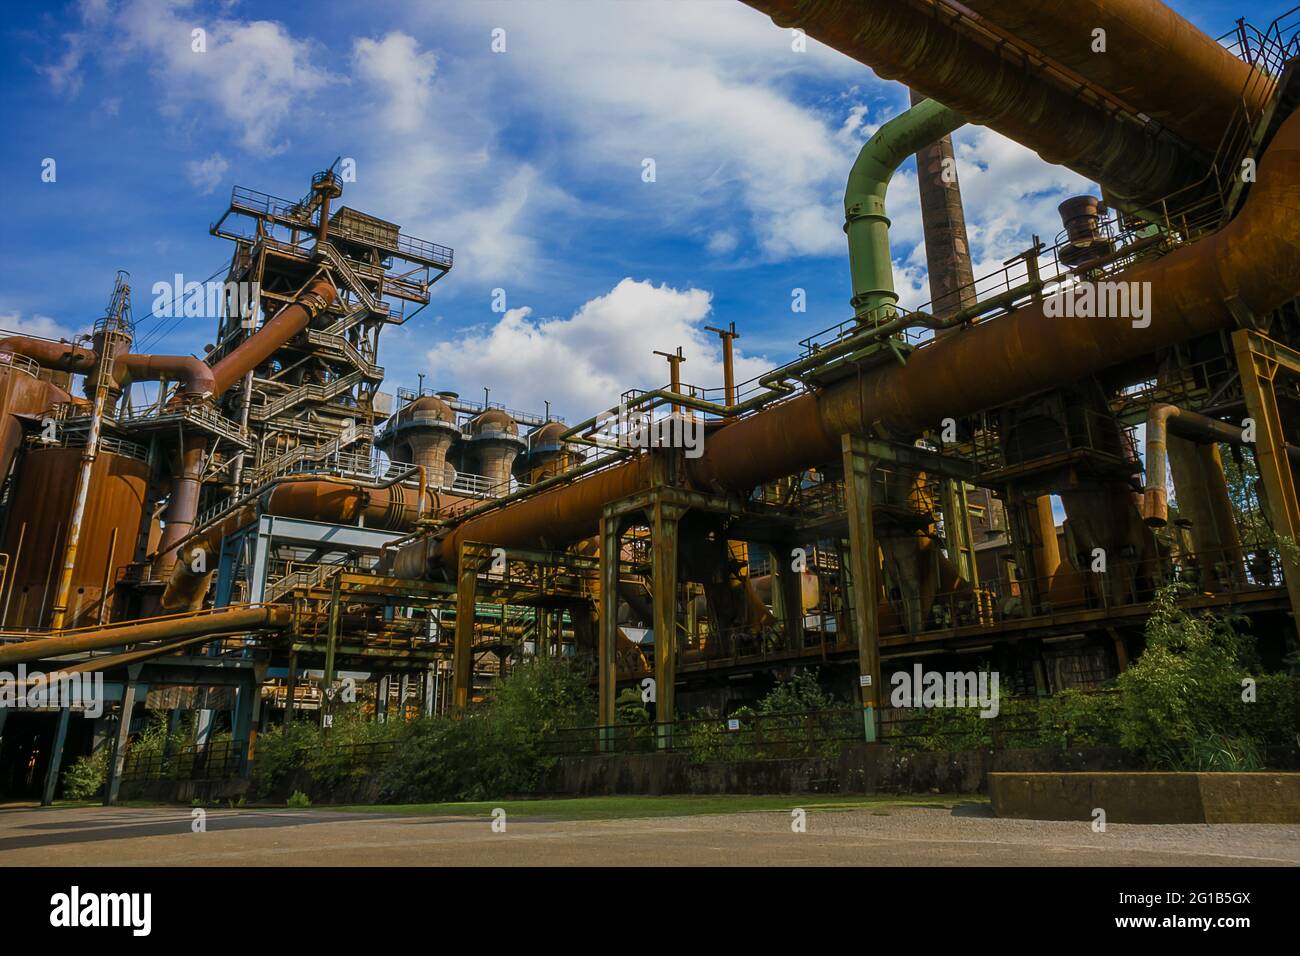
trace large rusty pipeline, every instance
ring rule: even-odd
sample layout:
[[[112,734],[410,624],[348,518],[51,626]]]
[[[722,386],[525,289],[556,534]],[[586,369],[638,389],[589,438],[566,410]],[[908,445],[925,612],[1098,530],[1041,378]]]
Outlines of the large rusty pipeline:
[[[243,378],[246,373],[267,361],[282,345],[307,328],[312,318],[324,311],[335,299],[335,289],[327,279],[319,278],[310,283],[301,295],[291,304],[282,309],[256,333],[238,346],[229,354],[212,367],[214,382],[214,394],[221,395]]]
[[[1026,304],[1011,314],[968,326],[910,354],[905,365],[879,366],[816,393],[804,393],[709,433],[701,457],[686,462],[689,476],[697,487],[710,490],[741,490],[839,457],[841,434],[870,432],[902,438],[916,435],[946,417],[956,418],[1069,383],[1159,349],[1233,325],[1233,307],[1262,317],[1300,293],[1300,127],[1299,112],[1286,119],[1259,165],[1259,176],[1238,216],[1215,234],[1117,274],[1109,281],[1150,283],[1151,324],[1140,329],[1126,319],[1048,318],[1041,302]],[[399,551],[395,568],[399,575],[416,577],[453,563],[461,542],[474,541],[510,547],[563,546],[595,532],[603,505],[648,487],[651,474],[648,456],[640,456],[577,480],[508,503],[458,524],[438,540],[418,540]]]
[[[0,666],[150,641],[171,640],[187,636],[279,629],[289,626],[292,620],[291,608],[279,604],[213,610],[189,615],[175,615],[96,628],[82,629],[33,638],[29,635],[0,635],[0,637],[22,637],[26,639],[0,645]]]
[[[462,542],[486,542],[511,546],[539,545],[560,548],[595,533],[601,509],[607,503],[630,495],[649,486],[652,464],[649,456],[640,456],[593,473],[570,484],[560,484],[479,515],[456,526],[441,540],[419,539],[398,550],[393,572],[400,577],[422,577],[430,562],[453,562]]]
[[[98,362],[98,355],[92,350],[65,342],[58,342],[19,335],[0,338],[0,353],[6,352],[23,356],[48,369],[83,374],[90,372]]]
[[[1159,0],[961,0],[965,6],[1014,39],[1102,89],[1135,112],[1143,113],[1209,154],[1215,153],[1231,116],[1243,103],[1254,117],[1262,112],[1273,83],[1251,83],[1252,68]],[[1096,49],[1097,42],[1104,42],[1104,52]]]
[[[224,538],[255,521],[259,513],[342,524],[362,520],[366,527],[394,531],[412,530],[422,515],[424,498],[420,491],[412,491],[397,483],[377,485],[349,481],[341,478],[319,477],[306,479],[285,479],[270,485],[264,493],[250,496],[244,505],[194,534],[178,539],[173,548],[184,551],[186,560],[175,560],[161,603],[168,610],[193,610],[201,606],[211,575],[215,571],[217,553]],[[422,489],[425,481],[422,470],[418,480]],[[203,560],[195,563],[196,552],[202,552]]]
[[[824,429],[832,435],[879,426],[888,434],[916,434],[945,417],[955,417],[1050,389],[1158,350],[1233,325],[1235,312],[1262,318],[1300,293],[1300,133],[1299,112],[1286,119],[1259,165],[1258,177],[1241,212],[1218,232],[1160,257],[1139,263],[1106,280],[1144,288],[1151,311],[1146,325],[1123,318],[1049,318],[1044,312],[1044,301],[1029,303],[1007,316],[976,324],[909,355],[906,365],[886,367],[851,382],[829,389],[820,404]],[[725,442],[721,433],[700,461]]]
[[[1200,181],[1208,165],[1172,135],[1155,136],[1138,124],[1047,81],[1029,61],[956,28],[953,15],[900,0],[742,0],[784,27],[797,27],[818,40],[870,66],[881,77],[899,81],[963,115],[970,123],[987,126],[1034,150],[1048,163],[1063,165],[1107,187],[1111,195],[1139,206]]]

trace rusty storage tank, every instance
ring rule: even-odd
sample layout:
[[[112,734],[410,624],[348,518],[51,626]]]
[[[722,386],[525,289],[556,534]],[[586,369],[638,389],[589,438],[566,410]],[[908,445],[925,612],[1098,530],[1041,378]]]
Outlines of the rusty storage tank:
[[[487,479],[494,493],[504,494],[508,491],[515,458],[526,449],[526,442],[519,437],[517,423],[505,410],[490,408],[480,414],[471,421],[469,427],[469,451],[476,464],[477,473]]]
[[[0,351],[0,481],[7,477],[14,458],[22,444],[24,420],[33,425],[39,424],[43,416],[53,411],[55,404],[73,401],[65,390],[50,379],[49,373],[27,357],[6,351]]]
[[[0,604],[4,627],[48,626],[64,550],[82,453],[82,447],[31,446],[22,453],[18,463],[3,536],[3,552],[8,555],[11,570]],[[134,559],[143,514],[149,467],[142,457],[101,448],[91,470],[91,492],[86,506],[65,621],[66,628],[88,626],[112,619],[112,592],[120,570]],[[124,444],[114,446],[123,452],[134,451]]]
[[[453,442],[460,437],[455,414],[448,404],[438,397],[425,395],[410,402],[389,419],[376,442],[377,447],[395,460],[422,466],[425,470],[425,479],[430,487],[451,487],[456,477],[455,469],[447,460],[447,453]]]

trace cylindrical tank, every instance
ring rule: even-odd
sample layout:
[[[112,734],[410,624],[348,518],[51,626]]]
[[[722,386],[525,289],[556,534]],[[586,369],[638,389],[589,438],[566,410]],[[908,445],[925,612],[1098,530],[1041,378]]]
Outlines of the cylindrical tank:
[[[390,418],[377,442],[377,446],[396,460],[406,461],[424,468],[427,483],[432,487],[451,487],[455,478],[455,470],[446,459],[448,449],[460,435],[454,411],[442,399],[432,396],[422,396],[409,403]]]
[[[582,460],[562,438],[567,426],[558,421],[551,421],[530,433],[527,442],[526,469],[521,473],[526,474],[529,482],[534,483],[558,475],[579,465]]]
[[[490,408],[475,417],[470,424],[470,450],[477,464],[477,472],[488,480],[494,492],[502,494],[508,492],[515,459],[526,447],[526,443],[518,436],[518,425],[510,415],[501,409]]]
[[[47,625],[62,560],[82,451],[79,447],[30,448],[19,461],[2,547],[9,558],[10,573],[0,605],[4,627],[34,627]],[[150,467],[142,460],[101,450],[94,462],[91,477],[92,493],[87,501],[64,626],[81,627],[111,620],[113,590],[119,569],[133,561],[143,512]]]

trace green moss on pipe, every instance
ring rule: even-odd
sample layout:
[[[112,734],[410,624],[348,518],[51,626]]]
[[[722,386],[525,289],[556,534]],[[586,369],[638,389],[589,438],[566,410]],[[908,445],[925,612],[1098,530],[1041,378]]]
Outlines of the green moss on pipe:
[[[889,183],[898,167],[912,154],[966,124],[962,115],[928,98],[881,126],[861,150],[850,172],[844,200],[853,296],[851,303],[859,320],[876,322],[888,320],[893,314],[892,306],[898,298],[894,288],[885,198]]]

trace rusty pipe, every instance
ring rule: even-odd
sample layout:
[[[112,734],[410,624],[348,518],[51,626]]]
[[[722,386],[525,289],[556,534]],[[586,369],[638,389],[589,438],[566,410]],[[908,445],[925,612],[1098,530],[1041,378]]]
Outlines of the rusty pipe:
[[[182,438],[180,446],[174,453],[172,484],[168,504],[163,516],[164,527],[156,562],[157,570],[161,573],[178,561],[178,550],[181,541],[189,535],[198,509],[206,447],[202,434],[187,434]]]
[[[1217,150],[1228,122],[1243,102],[1253,117],[1262,113],[1273,83],[1251,82],[1256,77],[1251,67],[1158,0],[962,0],[965,6],[1016,41],[1095,85],[1133,111],[1143,113],[1211,155]],[[1095,52],[1093,30],[1104,30],[1105,52]]]
[[[0,338],[0,351],[25,356],[45,368],[79,374],[85,374],[93,370],[98,360],[97,354],[92,350],[65,342],[56,342],[19,335]]]
[[[1168,490],[1167,437],[1171,434],[1200,444],[1217,443],[1240,445],[1245,441],[1244,428],[1171,404],[1159,403],[1150,407],[1146,423],[1145,452],[1146,484],[1143,491],[1142,516],[1148,527],[1164,527],[1168,522]],[[1288,458],[1294,465],[1300,465],[1300,446],[1288,444],[1286,448]]]
[[[860,432],[877,425],[888,434],[917,434],[943,418],[956,417],[1048,390],[1169,346],[1234,325],[1236,313],[1264,317],[1300,292],[1300,167],[1300,114],[1296,113],[1284,122],[1259,165],[1258,178],[1238,215],[1217,233],[1126,269],[1107,280],[1145,289],[1150,306],[1149,321],[1137,324],[1126,318],[1049,318],[1044,311],[1046,300],[1028,303],[1009,315],[974,324],[910,355],[905,366],[883,367],[865,375],[829,388],[819,404],[827,433]],[[712,448],[724,444],[720,433]],[[708,448],[698,463],[710,458]]]
[[[175,615],[101,627],[68,631],[49,636],[33,638],[29,635],[0,634],[0,637],[21,637],[25,639],[0,646],[0,665],[7,665],[137,643],[227,632],[240,632],[285,628],[292,622],[291,608],[281,605],[262,605],[221,609],[188,615]]]
[[[319,278],[312,281],[294,303],[284,308],[261,329],[214,366],[206,376],[201,374],[183,357],[146,357],[139,365],[144,371],[182,370],[194,378],[186,385],[187,393],[201,395],[206,390],[215,396],[222,395],[307,326],[312,318],[327,308],[335,299],[335,289],[327,279]],[[176,563],[176,548],[192,529],[200,492],[203,448],[201,441],[187,437],[183,442],[173,480],[172,498],[164,518],[166,524],[158,558],[158,570],[163,574]]]
[[[987,126],[1034,150],[1048,163],[1065,166],[1107,187],[1114,196],[1132,203],[1149,203],[1201,180],[1207,168],[1205,160],[1168,133],[1155,136],[1137,124],[1044,79],[1038,66],[992,43],[983,42],[955,27],[952,13],[918,7],[904,0],[743,0],[784,27],[798,27],[820,41],[870,66],[881,78],[897,80],[962,114],[970,123]]]
[[[216,394],[215,380],[213,368],[200,360],[191,356],[128,353],[119,356],[114,365],[114,379],[119,386],[127,387],[134,381],[158,381],[164,378],[180,381],[184,398],[210,398]]]
[[[229,354],[212,367],[214,394],[221,395],[243,378],[246,373],[264,363],[280,347],[307,328],[311,320],[330,306],[336,296],[334,287],[327,279],[317,278],[310,283],[294,302],[282,309],[257,332],[238,346]]]
[[[972,325],[911,353],[905,365],[882,365],[816,393],[803,393],[718,429],[707,437],[701,457],[687,462],[688,475],[697,487],[713,490],[743,489],[839,457],[841,434],[873,432],[902,436],[915,435],[946,417],[959,417],[1062,385],[1167,346],[1232,325],[1234,308],[1263,316],[1300,293],[1300,169],[1300,115],[1286,119],[1259,165],[1259,176],[1238,216],[1218,232],[1116,275],[1111,281],[1151,282],[1151,323],[1141,329],[1122,319],[1048,319],[1040,302],[1029,303],[1008,315]],[[395,566],[401,576],[418,576],[454,559],[463,540],[506,546],[559,546],[594,533],[604,504],[650,486],[649,456],[641,457],[519,500],[459,523],[442,538],[416,541],[399,551]]]
[[[211,574],[215,569],[215,558],[222,540],[255,520],[259,513],[338,523],[349,523],[363,519],[367,527],[397,531],[413,529],[422,516],[425,497],[423,490],[424,473],[419,473],[420,486],[414,502],[407,500],[407,490],[395,480],[382,484],[369,484],[325,476],[307,479],[287,479],[270,484],[264,492],[250,495],[246,503],[221,519],[177,541],[175,548],[187,550],[191,554],[204,553],[203,571],[194,570],[192,561],[174,561],[161,602],[165,609],[197,609],[204,597]]]

